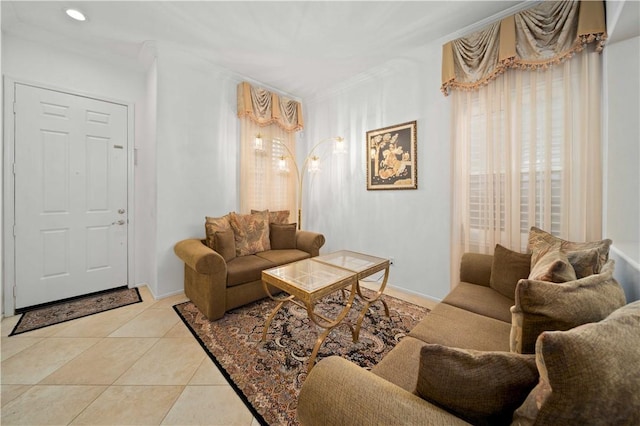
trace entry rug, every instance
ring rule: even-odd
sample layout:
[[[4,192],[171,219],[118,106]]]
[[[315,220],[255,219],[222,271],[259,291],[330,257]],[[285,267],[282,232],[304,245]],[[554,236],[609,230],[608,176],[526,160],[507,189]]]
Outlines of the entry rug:
[[[228,312],[218,321],[209,321],[192,302],[184,302],[173,307],[237,393],[262,425],[298,425],[296,411],[298,394],[307,374],[307,364],[318,334],[318,328],[308,319],[306,310],[291,303],[286,304],[273,319],[265,343],[261,342],[264,323],[276,304],[272,299],[265,299]],[[390,318],[385,317],[383,305],[379,301],[371,305],[363,321],[358,344],[353,342],[349,327],[343,324],[333,329],[320,348],[316,362],[328,356],[335,355],[341,356],[367,369],[375,365],[428,313],[428,309],[383,294],[389,307]],[[333,318],[345,305],[338,291],[317,304],[316,311]],[[354,325],[362,306],[357,297],[347,319]]]
[[[27,309],[22,315],[18,322],[9,336],[20,334],[60,323],[141,302],[142,299],[137,288],[129,288],[124,286],[83,296],[76,297],[46,304]]]

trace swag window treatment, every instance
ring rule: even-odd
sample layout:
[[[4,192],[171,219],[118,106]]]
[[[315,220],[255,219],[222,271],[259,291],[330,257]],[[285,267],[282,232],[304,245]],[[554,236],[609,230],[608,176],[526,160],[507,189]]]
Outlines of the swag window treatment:
[[[300,103],[261,88],[251,86],[248,82],[241,82],[237,88],[237,112],[240,122],[240,212],[248,213],[252,210],[282,210],[297,211],[296,196],[297,181],[294,173],[286,173],[278,170],[277,164],[282,157],[295,156],[295,132],[304,128],[302,107]],[[259,133],[265,141],[265,149],[262,153],[254,150],[254,140]],[[271,143],[274,138],[283,144]]]
[[[529,227],[536,226],[569,240],[593,240],[602,238],[602,197],[601,108],[601,52],[606,38],[603,1],[545,1],[472,34],[443,45],[442,92],[451,97],[452,119],[452,255],[451,278],[454,285],[458,282],[457,266],[464,251],[492,253],[496,243],[517,251],[525,251]]]
[[[302,105],[296,101],[282,97],[277,94],[264,89],[251,86],[248,82],[243,82],[238,85],[238,118],[246,118],[254,122],[259,126],[267,126],[274,124],[287,132],[293,132],[301,130],[304,128],[302,109]]]
[[[454,90],[474,90],[487,84],[509,69],[533,70],[538,69],[547,69],[552,65],[560,63],[585,49],[588,44],[593,44],[596,52],[601,52],[607,37],[603,1],[545,1],[536,6],[508,17],[468,36],[457,39],[443,45],[442,60],[442,81],[441,90],[447,96]]]

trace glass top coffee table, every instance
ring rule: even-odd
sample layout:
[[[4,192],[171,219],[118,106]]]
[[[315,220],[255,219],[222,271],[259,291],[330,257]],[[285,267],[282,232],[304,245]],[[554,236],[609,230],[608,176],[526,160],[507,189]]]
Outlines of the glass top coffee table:
[[[389,260],[355,252],[343,250],[333,253],[299,261],[262,271],[263,286],[269,297],[279,302],[266,320],[261,341],[266,341],[267,332],[273,319],[277,313],[286,303],[291,302],[306,309],[309,319],[324,330],[317,338],[309,360],[308,371],[313,367],[319,349],[331,330],[342,322],[350,310],[356,295],[364,302],[354,329],[351,324],[347,324],[351,329],[354,342],[358,341],[361,324],[371,304],[379,300],[383,303],[386,316],[389,316],[388,306],[381,296],[387,283],[389,272]],[[342,291],[346,304],[335,318],[328,318],[321,314],[315,312],[315,302],[338,290]],[[362,293],[359,282],[363,279],[383,270],[385,271],[383,281],[372,297],[367,298]],[[271,295],[268,284],[289,294],[283,297]],[[348,298],[345,292],[349,289]]]

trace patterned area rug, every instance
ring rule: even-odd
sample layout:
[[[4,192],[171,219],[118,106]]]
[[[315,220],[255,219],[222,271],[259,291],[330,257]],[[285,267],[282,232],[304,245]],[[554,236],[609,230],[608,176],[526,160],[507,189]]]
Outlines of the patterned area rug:
[[[192,302],[184,302],[173,307],[254,415],[264,425],[298,425],[296,411],[298,394],[307,374],[308,361],[319,330],[307,317],[306,310],[290,303],[284,306],[273,319],[265,343],[261,342],[264,322],[277,303],[269,299],[259,301],[228,312],[224,317],[216,321],[209,321]],[[403,338],[410,329],[428,313],[428,309],[383,294],[389,307],[390,318],[385,317],[382,303],[377,302],[371,306],[363,322],[358,343],[352,341],[350,328],[346,325],[340,325],[333,330],[320,348],[317,360],[332,355],[339,355],[369,370]],[[341,309],[344,303],[338,292],[322,300],[316,310],[332,317]],[[357,297],[347,319],[353,324],[362,306]]]
[[[84,296],[77,297],[30,308],[25,311],[9,336],[15,335],[75,319],[133,304],[143,301],[137,288],[129,288],[125,286],[105,291]]]

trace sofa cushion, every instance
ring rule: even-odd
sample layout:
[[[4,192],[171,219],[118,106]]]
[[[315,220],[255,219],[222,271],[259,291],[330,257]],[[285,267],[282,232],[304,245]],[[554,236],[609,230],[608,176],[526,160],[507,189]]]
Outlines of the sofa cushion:
[[[266,210],[269,215],[269,222],[277,224],[285,224],[289,223],[290,210],[271,211]],[[251,210],[251,214],[262,212],[257,210]]]
[[[253,254],[270,249],[269,230],[269,215],[268,211],[263,211],[252,214],[244,215],[233,212],[229,213],[229,220],[235,236],[236,252],[236,256],[244,256]]]
[[[215,240],[215,232],[222,231],[231,230],[231,225],[229,221],[229,216],[228,214],[219,218],[205,216],[205,228],[206,242],[207,246],[216,251]]]
[[[510,308],[514,304],[514,300],[501,294],[492,288],[480,285],[463,282],[460,282],[443,300],[442,302],[485,316],[503,321],[509,323],[511,322],[511,315]]]
[[[576,274],[566,255],[560,248],[560,244],[547,247],[536,252],[532,257],[532,261],[531,270],[528,278],[532,280],[547,281],[557,283],[563,283],[569,281],[577,280]]]
[[[521,253],[510,250],[497,243],[495,248],[492,263],[490,281],[490,287],[513,301],[515,297],[515,288],[519,280],[529,276],[531,265],[531,253]]]
[[[612,244],[612,240],[608,239],[590,242],[574,242],[562,239],[551,234],[536,227],[531,227],[528,238],[528,251],[533,252],[535,258],[535,252],[543,250],[550,246],[560,244],[560,249],[566,253],[574,251],[593,249],[598,250],[599,258],[596,268],[596,274],[601,271],[597,268],[604,266],[608,258],[610,245]]]
[[[421,397],[444,408],[475,425],[510,425],[514,410],[519,407],[537,383],[539,378],[534,355],[523,355],[506,352],[465,350],[433,344],[427,344],[421,348],[420,363],[416,392]]]
[[[219,253],[223,258],[227,262],[228,262],[236,257],[236,253],[234,232],[230,229],[227,230],[215,232],[214,237],[215,247],[216,247],[215,251]]]
[[[272,250],[274,249],[263,252],[256,253],[256,256],[260,257],[267,260],[272,263],[276,266],[285,264],[305,259],[311,257],[310,254],[304,251],[295,249],[279,250]]]
[[[238,256],[227,263],[227,287],[230,287],[249,282],[261,280],[261,271],[276,266],[276,265],[264,258],[254,255],[249,255],[247,256]]]
[[[271,249],[277,250],[286,249],[296,249],[296,237],[297,225],[296,223],[288,224],[282,224],[270,223],[270,237]]]
[[[567,330],[586,323],[600,321],[612,312],[626,303],[625,294],[621,287],[613,277],[614,261],[610,259],[603,267],[601,272],[581,279],[559,284],[542,281],[528,280],[521,280],[516,287],[515,305],[511,308],[512,318],[510,346],[512,351],[522,353],[533,353],[535,349],[535,342],[540,333],[546,331]]]
[[[541,380],[514,415],[514,422],[521,425],[536,424],[640,424],[640,371],[637,367],[640,363],[640,300],[620,308],[598,323],[586,324],[564,332],[544,332],[537,340],[536,355]]]
[[[466,349],[493,351],[509,351],[509,335],[511,324],[478,314],[444,303],[438,303],[431,312],[410,331],[409,336],[419,339],[427,343],[436,343],[441,345]]]

